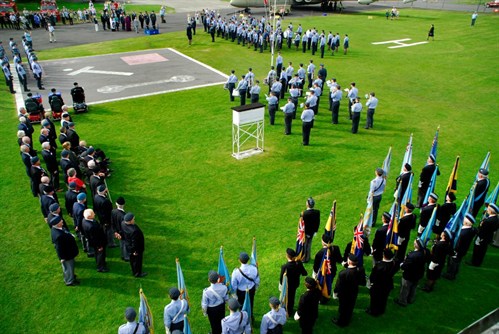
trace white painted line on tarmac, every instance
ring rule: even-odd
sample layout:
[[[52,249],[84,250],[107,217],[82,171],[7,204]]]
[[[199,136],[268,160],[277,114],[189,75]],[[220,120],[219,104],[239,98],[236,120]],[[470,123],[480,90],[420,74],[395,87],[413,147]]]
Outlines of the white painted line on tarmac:
[[[93,70],[94,66],[87,66],[77,70],[76,70],[67,74],[67,75],[72,76],[73,76],[84,73],[100,74],[111,75],[130,76],[134,74],[133,72],[123,72],[111,71]]]
[[[402,42],[411,40],[410,38],[406,38],[404,39],[392,40],[380,42],[374,42],[371,44],[376,45],[387,44],[391,44],[395,43],[396,44]]]
[[[142,87],[152,85],[167,83],[182,83],[194,81],[195,79],[194,77],[185,75],[181,75],[177,76],[173,76],[169,79],[150,82],[141,83],[124,85],[110,85],[101,87],[97,89],[97,92],[105,94],[112,93],[117,93],[129,88]]]
[[[222,72],[210,66],[203,63],[184,54],[174,49],[170,48],[167,49],[193,62],[206,68],[226,78],[230,77],[229,76]]]

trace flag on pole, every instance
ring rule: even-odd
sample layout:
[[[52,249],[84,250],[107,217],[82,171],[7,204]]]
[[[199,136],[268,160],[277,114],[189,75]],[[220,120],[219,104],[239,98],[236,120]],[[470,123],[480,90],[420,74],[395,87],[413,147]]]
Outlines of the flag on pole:
[[[320,288],[322,292],[322,296],[327,299],[330,299],[331,295],[332,287],[332,283],[333,279],[331,269],[331,264],[330,257],[331,257],[329,245],[328,243],[328,248],[324,254],[318,271],[317,280],[319,284]]]
[[[289,314],[287,309],[288,299],[288,287],[287,280],[288,282],[287,275],[287,271],[283,274],[282,283],[280,287],[281,288],[280,293],[279,300],[283,308],[284,307],[286,309],[286,313],[288,317],[290,316],[294,316]]]
[[[363,219],[361,219],[361,222],[363,222],[363,226],[366,227],[370,228],[372,226],[372,222],[373,200],[373,194],[371,193],[370,192],[367,198],[367,204],[365,212],[363,216]]]
[[[363,249],[364,243],[364,239],[363,235],[364,233],[363,229],[364,229],[363,215],[361,214],[359,223],[356,227],[354,231],[353,240],[352,239],[351,253],[357,256],[358,262],[358,268],[363,267],[363,256],[364,252]]]
[[[457,191],[457,187],[458,171],[459,166],[460,156],[457,156],[456,159],[454,166],[449,177],[449,181],[446,190],[445,196],[446,198],[449,193],[454,193],[454,195]]]
[[[389,150],[387,154],[387,155],[384,160],[382,169],[384,170],[384,175],[385,179],[388,178],[388,173],[389,175],[391,161],[392,151],[392,147],[390,146]]]
[[[394,209],[394,214],[391,215],[391,219],[389,224],[388,227],[386,235],[385,248],[387,248],[393,251],[399,250],[398,249],[398,225],[399,217],[398,210],[399,212],[397,201],[394,201],[394,205],[393,203]]]
[[[492,203],[496,203],[497,201],[498,196],[499,192],[499,181],[496,186],[492,192],[489,195],[486,199],[485,203],[489,204]]]
[[[401,202],[401,210],[402,214],[403,214],[406,204],[412,201],[412,188],[413,178],[414,174],[411,173],[406,191],[405,192],[403,195]]]
[[[180,264],[180,262],[178,258],[176,258],[176,266],[177,274],[178,288],[180,291],[180,298],[186,300],[189,305],[189,298],[182,270]]]
[[[151,311],[145,295],[142,288],[140,288],[139,291],[140,303],[139,307],[138,322],[143,324],[149,332],[149,333],[154,334],[153,318],[152,313]]]
[[[480,167],[480,169],[486,169],[487,171],[489,170],[490,156],[491,155],[490,151],[489,151],[483,161]],[[477,180],[478,180],[478,176],[479,172],[477,172],[476,179]]]
[[[333,203],[325,228],[325,234],[330,238],[331,242],[332,243],[334,239],[336,227],[336,199]]]
[[[256,239],[257,238],[253,237],[252,246],[252,251],[250,260],[250,264],[256,266],[254,267],[258,267],[257,254],[256,243]]]
[[[296,260],[300,262],[303,257],[304,253],[305,232],[305,228],[303,218],[301,214],[299,219],[298,226],[298,230],[296,240],[296,251],[297,257],[296,255]]]
[[[430,239],[432,234],[432,230],[434,225],[436,221],[437,206],[434,207],[436,208],[434,208],[430,219],[421,236],[420,237],[420,241],[421,239],[423,245],[426,247],[427,244]]]
[[[186,314],[184,314],[184,323],[183,334],[192,334],[191,327],[190,328],[190,323]]]
[[[405,164],[407,163],[411,165],[412,165],[412,146],[413,134],[411,133],[408,144],[407,143],[406,150],[404,156],[400,173],[401,174],[403,173]]]
[[[249,289],[246,289],[246,292],[244,302],[241,310],[247,312],[248,316],[248,319],[252,319],[251,304],[249,292]],[[251,326],[251,322],[250,320],[250,324]]]
[[[230,274],[227,267],[224,259],[223,246],[221,246],[220,249],[219,256],[218,269],[218,273],[220,277],[219,282],[226,285],[228,289],[228,293],[232,295],[233,291],[231,284],[231,281]]]
[[[439,133],[439,128],[441,127],[438,127],[435,134],[434,139],[433,137],[432,147],[431,147],[429,155],[433,155],[435,157],[435,161],[436,161],[437,153],[438,137]]]
[[[453,237],[454,245],[454,249],[457,245],[457,244],[466,214],[470,212],[472,210],[474,197],[472,193],[463,201],[463,204],[461,205],[462,209],[462,211],[460,207],[460,214],[457,218],[456,222],[455,223],[455,230],[453,234],[450,235]],[[474,191],[474,187],[473,186],[471,191],[475,192]]]
[[[423,202],[423,206],[427,205],[431,193],[433,193],[435,188],[437,175],[438,173],[438,169],[439,169],[438,165],[437,165],[432,176],[426,193]]]

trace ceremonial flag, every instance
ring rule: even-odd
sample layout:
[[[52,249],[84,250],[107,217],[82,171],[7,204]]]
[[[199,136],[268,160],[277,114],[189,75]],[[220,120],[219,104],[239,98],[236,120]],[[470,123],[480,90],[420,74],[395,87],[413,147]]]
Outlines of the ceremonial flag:
[[[364,227],[369,227],[369,229],[372,225],[372,221],[373,201],[373,194],[371,193],[369,193],[367,200],[367,204],[365,212],[362,220],[360,221],[362,222]]]
[[[491,155],[490,151],[489,151],[486,156],[480,167],[480,169],[486,169],[487,171],[489,170],[490,156]],[[476,180],[478,180],[478,173],[477,171]]]
[[[405,164],[407,163],[411,165],[412,165],[412,144],[413,134],[411,134],[409,140],[408,145],[407,143],[406,150],[404,156],[400,173],[401,174],[403,173]]]
[[[251,308],[251,303],[250,298],[249,291],[247,288],[246,291],[244,302],[241,310],[247,312],[248,316],[248,319],[251,319],[252,315]],[[250,323],[251,325],[251,320]]]
[[[451,234],[451,237],[453,237],[454,244],[454,248],[456,247],[466,214],[472,210],[474,197],[471,193],[463,202],[459,210],[459,214],[456,218],[456,221],[452,224],[454,224],[455,229],[453,234]],[[475,192],[474,191],[474,187],[473,186],[471,191]],[[458,214],[457,211],[456,213],[451,219]],[[446,228],[447,230],[447,225]]]
[[[430,239],[432,234],[432,230],[434,225],[436,221],[437,206],[434,207],[436,208],[434,208],[430,219],[421,236],[420,239],[425,247]]]
[[[357,256],[358,260],[358,268],[363,267],[363,253],[364,255],[363,246],[364,245],[363,230],[364,226],[362,213],[361,215],[359,224],[355,227],[352,243],[351,249],[351,253]]]
[[[333,203],[325,228],[325,234],[330,238],[331,242],[332,243],[334,239],[336,227],[336,199]]]
[[[399,208],[397,204],[398,204],[397,201],[394,201],[389,211],[390,215],[393,217],[394,215],[398,215],[399,213]]]
[[[286,313],[288,317],[294,315],[289,315],[288,312],[287,308],[288,298],[288,287],[287,280],[288,282],[287,275],[287,271],[283,274],[282,283],[280,287],[280,293],[279,300],[283,308],[284,307],[286,309]]]
[[[191,327],[190,328],[190,323],[186,314],[184,314],[184,323],[183,334],[192,334]]]
[[[497,201],[498,196],[499,192],[499,181],[496,186],[492,192],[489,195],[486,199],[485,203],[489,204],[492,203],[496,203]]]
[[[425,197],[423,201],[423,206],[425,206],[427,204],[431,193],[434,192],[436,181],[437,176],[439,167],[438,168],[438,164],[435,169],[429,184]]]
[[[323,297],[330,300],[332,288],[332,283],[333,279],[331,271],[331,263],[330,258],[331,256],[330,251],[329,246],[323,256],[319,269],[317,277],[317,280],[321,289]]]
[[[391,218],[386,235],[385,248],[388,248],[394,251],[398,250],[398,223],[399,219],[398,210],[398,205],[396,201],[395,201],[393,205],[394,205],[394,212],[391,216]]]
[[[305,234],[305,228],[303,218],[301,214],[299,219],[298,226],[298,230],[296,240],[296,254],[297,252],[296,260],[300,262],[303,257],[304,250]]]
[[[438,138],[439,132],[439,128],[441,127],[438,127],[436,131],[436,133],[433,140],[431,149],[430,150],[430,154],[428,155],[433,155],[435,158],[436,161],[437,153]]]
[[[411,202],[412,200],[412,188],[413,178],[414,174],[411,173],[411,174],[406,191],[405,192],[403,195],[401,202],[401,209],[402,215],[404,211],[403,210],[407,203]]]
[[[257,256],[256,243],[256,239],[257,238],[253,237],[252,246],[252,251],[250,260],[250,264],[256,266],[254,267],[258,267]]]
[[[182,270],[180,264],[179,260],[180,259],[176,258],[176,266],[177,274],[178,288],[180,291],[180,298],[185,300],[189,303],[189,298]]]
[[[147,299],[141,287],[139,290],[140,303],[139,307],[138,322],[143,324],[149,331],[149,333],[154,334],[153,319],[152,313],[148,304]]]
[[[223,250],[223,246],[221,246],[220,249],[219,256],[218,269],[218,273],[220,277],[219,282],[226,285],[228,289],[228,293],[230,294],[234,293],[231,285],[231,281],[230,274],[226,265],[224,258]]]
[[[447,186],[445,195],[447,196],[450,193],[454,193],[454,195],[457,191],[457,186],[458,170],[460,157],[458,155],[451,173],[449,177],[449,181]]]
[[[388,178],[388,173],[389,175],[391,161],[392,151],[392,147],[390,146],[388,153],[385,159],[384,160],[382,169],[384,170],[384,175],[385,179]]]

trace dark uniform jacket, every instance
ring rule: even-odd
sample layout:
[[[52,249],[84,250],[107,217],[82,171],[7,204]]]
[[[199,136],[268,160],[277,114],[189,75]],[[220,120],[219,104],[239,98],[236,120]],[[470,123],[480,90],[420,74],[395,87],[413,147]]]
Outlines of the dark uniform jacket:
[[[52,241],[56,250],[56,252],[60,260],[71,260],[75,258],[79,254],[79,250],[76,242],[74,237],[68,230],[64,229],[60,229],[53,227],[51,230]]]
[[[373,250],[372,254],[374,259],[377,261],[381,261],[383,257],[383,250],[385,249],[386,243],[386,237],[388,229],[388,224],[382,226],[376,231],[372,246]]]
[[[397,270],[398,269],[396,264],[393,260],[389,262],[381,261],[375,265],[372,270],[370,277],[371,289],[375,289],[380,290],[386,292],[391,291],[394,287],[393,281],[393,277]]]
[[[121,227],[125,241],[127,249],[131,254],[136,253],[143,253],[145,248],[144,236],[140,228],[135,224],[127,224],[124,222],[122,222],[122,227]]]
[[[95,220],[90,220],[84,219],[82,224],[85,235],[88,239],[90,246],[96,249],[102,248],[106,246],[107,241],[106,236],[100,224]]]
[[[117,208],[112,210],[111,215],[111,220],[114,231],[122,236],[123,236],[122,232],[122,228],[121,225],[124,220],[125,213],[124,211]]]
[[[301,261],[289,261],[281,267],[280,280],[281,285],[282,283],[284,273],[286,273],[288,281],[288,286],[291,288],[295,288],[299,287],[300,283],[300,276],[307,276],[308,274]]]
[[[405,215],[400,219],[398,226],[398,231],[399,237],[404,238],[407,240],[410,238],[410,231],[416,227],[416,222],[417,218],[412,212],[411,214]]]
[[[429,204],[421,209],[420,216],[420,225],[424,227],[426,227],[431,218],[435,206],[437,206],[437,217],[438,215],[438,204]]]
[[[111,223],[111,214],[113,209],[112,204],[108,197],[97,194],[97,195],[94,196],[94,201],[93,203],[95,212],[98,216],[101,224],[108,225],[112,224]]]
[[[320,223],[320,211],[315,209],[308,209],[303,212],[303,217],[305,228],[305,234],[309,236],[311,236],[318,231]]]
[[[318,317],[319,302],[322,296],[322,292],[318,289],[314,289],[310,290],[307,290],[300,298],[297,311],[300,318],[300,322],[304,322],[307,323],[315,321]]]
[[[492,241],[494,232],[499,228],[499,216],[497,215],[493,215],[495,216],[490,216],[486,218],[480,223],[480,227],[478,229],[478,237],[480,238],[482,246],[483,245],[487,244]]]
[[[465,256],[468,251],[472,241],[477,233],[477,229],[473,227],[469,228],[462,228],[455,249],[455,255],[458,260],[460,260]]]
[[[409,252],[405,259],[402,263],[401,268],[403,271],[403,278],[408,281],[412,282],[416,282],[420,280],[424,275],[426,260],[426,250],[421,250],[417,251],[416,250]]]
[[[331,272],[333,279],[336,275],[337,270],[336,266],[336,263],[340,264],[343,260],[339,247],[335,245],[331,245],[329,249],[330,250],[330,254]],[[326,252],[327,248],[322,248],[322,249],[318,251],[316,255],[315,255],[313,268],[314,272],[318,273],[325,252]]]
[[[437,214],[437,220],[434,226],[433,227],[433,233],[440,235],[444,230],[447,224],[451,217],[455,214],[457,210],[456,203],[448,202],[445,203],[439,207]]]
[[[366,277],[364,268],[354,267],[352,268],[347,268],[339,273],[338,278],[334,291],[338,296],[339,299],[356,299],[358,292],[359,286],[366,285]]]

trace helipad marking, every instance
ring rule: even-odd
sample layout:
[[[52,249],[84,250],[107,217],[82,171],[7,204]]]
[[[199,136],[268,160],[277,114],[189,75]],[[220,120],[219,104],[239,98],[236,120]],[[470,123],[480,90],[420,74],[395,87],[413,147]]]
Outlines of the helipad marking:
[[[129,65],[133,66],[134,65],[138,65],[154,63],[163,62],[168,61],[168,59],[157,53],[151,53],[149,54],[144,54],[140,55],[128,56],[121,57],[122,60]]]
[[[404,39],[394,40],[378,42],[374,42],[371,44],[375,45],[392,44],[397,44],[393,46],[389,46],[388,48],[393,49],[398,48],[407,47],[424,44],[428,43],[428,41],[418,42],[408,44],[403,42],[412,40],[410,38],[406,38]]]
[[[141,83],[125,85],[110,85],[102,87],[97,89],[97,92],[105,94],[112,93],[117,93],[129,88],[141,87],[151,85],[166,83],[183,83],[193,81],[196,79],[192,76],[182,75],[179,76],[173,76],[169,79],[150,82]]]
[[[91,70],[95,67],[93,66],[87,66],[69,73],[67,75],[73,76],[84,73],[100,74],[113,75],[130,76],[134,74],[133,72],[121,72],[111,71]]]

